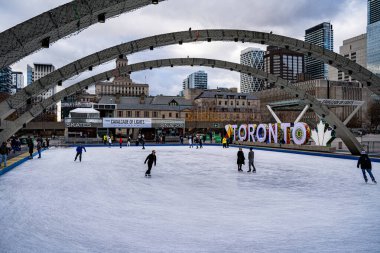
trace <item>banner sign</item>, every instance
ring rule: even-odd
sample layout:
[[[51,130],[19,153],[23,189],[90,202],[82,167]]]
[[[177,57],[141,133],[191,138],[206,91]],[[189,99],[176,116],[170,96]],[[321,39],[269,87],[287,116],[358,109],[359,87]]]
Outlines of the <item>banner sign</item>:
[[[103,127],[106,128],[152,128],[152,119],[150,118],[103,118]]]
[[[310,127],[305,123],[300,122],[292,124],[290,123],[258,124],[243,124],[239,126],[237,125],[225,125],[227,139],[228,138],[232,138],[233,141],[246,141],[250,142],[271,143],[277,143],[290,144],[292,139],[294,144],[301,145],[306,144],[310,138],[311,132]]]

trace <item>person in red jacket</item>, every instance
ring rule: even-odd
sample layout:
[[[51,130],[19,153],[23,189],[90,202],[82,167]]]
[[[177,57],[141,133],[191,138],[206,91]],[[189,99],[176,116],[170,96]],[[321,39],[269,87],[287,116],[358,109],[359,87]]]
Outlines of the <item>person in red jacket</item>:
[[[119,142],[120,148],[122,148],[122,144],[123,142],[122,137],[120,137]]]

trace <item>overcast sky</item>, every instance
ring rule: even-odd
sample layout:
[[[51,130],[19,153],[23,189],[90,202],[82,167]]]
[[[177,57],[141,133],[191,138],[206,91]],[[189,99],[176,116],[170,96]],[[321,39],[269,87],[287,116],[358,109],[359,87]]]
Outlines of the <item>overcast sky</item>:
[[[22,71],[26,77],[26,65],[34,62],[51,63],[57,68],[90,54],[123,42],[163,33],[187,30],[191,27],[195,29],[214,29],[218,28],[235,29],[269,32],[304,40],[304,30],[325,21],[333,23],[334,32],[334,51],[338,52],[343,40],[366,32],[367,1],[356,0],[244,0],[168,0],[156,5],[152,5],[120,16],[106,21],[106,23],[94,25],[75,36],[55,42],[49,49],[42,50],[27,57],[12,66],[13,70]],[[132,79],[136,82],[142,83],[146,81],[150,86],[151,95],[161,94],[172,95],[177,95],[182,88],[182,81],[188,75],[199,70],[205,70],[208,74],[209,88],[224,87],[240,87],[240,74],[228,71],[196,67],[178,67],[143,71],[132,74]],[[205,43],[198,42],[193,44],[175,45],[138,53],[129,56],[130,63],[163,58],[186,57],[198,57],[211,58],[236,62],[240,62],[240,51],[248,47],[262,47],[256,44],[219,42]],[[71,1],[65,0],[0,0],[0,32],[55,7]],[[68,85],[81,80],[89,76],[115,67],[114,61],[94,69],[94,71],[85,73],[64,83]]]

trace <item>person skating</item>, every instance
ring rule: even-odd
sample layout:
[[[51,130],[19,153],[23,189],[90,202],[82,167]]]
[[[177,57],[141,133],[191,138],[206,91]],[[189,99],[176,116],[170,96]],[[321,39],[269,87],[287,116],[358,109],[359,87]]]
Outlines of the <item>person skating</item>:
[[[240,149],[239,147],[239,151],[237,153],[237,160],[238,170],[239,172],[244,170],[242,170],[242,165],[245,164],[245,158],[244,154],[241,147]]]
[[[74,161],[76,161],[79,155],[79,160],[81,163],[83,149],[86,153],[86,150],[84,146],[80,144],[81,145],[77,146],[76,151],[76,155]]]
[[[222,140],[223,148],[227,148],[227,138],[225,137],[224,136]]]
[[[38,156],[39,154],[38,159],[42,158],[41,157],[41,153],[42,145],[40,138],[37,142],[37,146]]]
[[[142,135],[141,139],[142,149],[145,149],[145,142],[144,135]]]
[[[50,145],[50,141],[48,137],[47,136],[45,142],[46,140],[46,148],[48,149]]]
[[[199,146],[201,150],[203,147],[203,141],[201,137],[199,140]]]
[[[248,154],[248,156],[249,170],[246,172],[251,172],[251,165],[253,168],[252,172],[255,173],[256,173],[256,169],[254,165],[254,155],[253,148],[250,148],[250,150]]]
[[[153,163],[154,163],[154,166],[156,166],[156,157],[155,152],[156,154],[155,150],[152,150],[152,153],[148,155],[146,159],[145,160],[144,164],[146,164],[148,161],[148,169],[145,174],[146,177],[150,177],[152,175],[150,175]]]
[[[362,173],[365,181],[367,184],[368,178],[367,180],[366,172],[368,173],[372,180],[372,182],[376,184],[377,183],[372,173],[372,166],[371,161],[368,155],[365,151],[362,151],[359,159],[357,164],[357,168],[361,167]]]
[[[33,159],[33,155],[34,145],[33,141],[30,136],[28,136],[27,143],[27,145],[29,150],[29,154],[31,155],[29,155],[29,159]]]
[[[188,136],[189,148],[193,148],[193,139],[192,135],[190,135]]]
[[[4,163],[4,167],[8,166],[7,165],[7,157],[9,153],[7,148],[6,146],[6,142],[3,142],[0,147],[0,158],[1,158],[0,162],[0,166],[1,168],[1,164]]]
[[[112,139],[113,138],[109,137],[108,138],[109,147],[111,147],[112,143]]]
[[[122,147],[122,145],[123,141],[121,136],[119,139],[119,144],[121,149]]]
[[[127,145],[129,148],[131,141],[131,137],[129,135],[127,141]]]

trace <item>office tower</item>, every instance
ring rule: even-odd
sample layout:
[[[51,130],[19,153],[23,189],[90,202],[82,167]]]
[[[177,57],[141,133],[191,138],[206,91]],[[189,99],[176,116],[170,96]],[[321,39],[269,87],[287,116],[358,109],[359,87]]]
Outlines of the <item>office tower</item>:
[[[189,89],[194,89],[192,88],[199,89],[207,89],[208,81],[208,76],[206,72],[204,71],[198,71],[189,75],[183,82],[183,88],[184,90]]]
[[[258,48],[251,48],[251,47],[241,51],[240,58],[240,62],[241,64],[250,66],[257,69],[264,70],[264,56],[265,52],[262,50]],[[255,77],[245,74],[241,74],[240,91],[242,93],[247,93],[260,91],[264,86],[264,81]]]
[[[317,45],[329,50],[333,51],[333,27],[329,22],[324,22],[311,28],[305,31],[305,42]],[[312,79],[328,79],[329,74],[328,73],[328,69],[329,69],[328,65],[323,63],[323,62],[310,57],[305,57],[306,68],[306,72],[310,74]]]
[[[23,87],[24,89],[24,76],[22,72],[12,72],[12,84],[16,92],[22,89]]]
[[[0,92],[2,93],[6,93],[11,94],[12,90],[12,71],[10,67],[8,66],[0,69]]]
[[[304,54],[298,53],[285,49],[273,46],[268,46],[267,51],[264,57],[264,71],[275,75],[289,81],[293,83],[298,81],[298,76],[305,72],[304,61]]]
[[[367,63],[367,38],[366,34],[361,34],[361,35],[353,37],[343,41],[343,45],[341,47],[340,45],[339,54],[340,54],[349,59],[359,64],[364,67],[366,67]],[[337,79],[340,81],[354,81],[354,79],[347,74],[341,71],[338,71],[338,74]]]
[[[367,11],[368,9],[367,18],[367,68],[371,71],[380,76],[380,0],[368,0],[367,5]]]
[[[28,85],[34,82],[55,70],[55,68],[52,64],[48,64],[34,63],[32,67],[28,65],[27,66],[27,83]],[[43,99],[45,99],[55,94],[56,88],[54,87],[47,90],[35,97],[34,102],[39,102]]]

